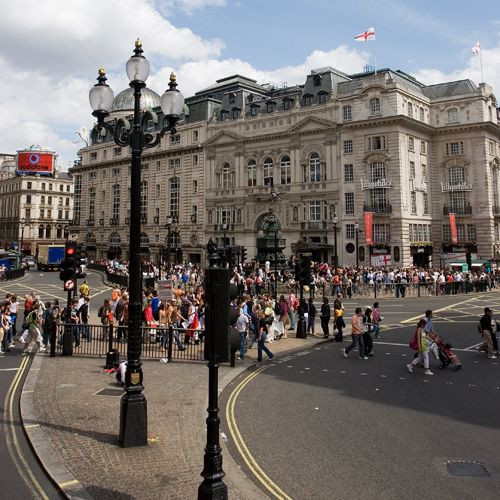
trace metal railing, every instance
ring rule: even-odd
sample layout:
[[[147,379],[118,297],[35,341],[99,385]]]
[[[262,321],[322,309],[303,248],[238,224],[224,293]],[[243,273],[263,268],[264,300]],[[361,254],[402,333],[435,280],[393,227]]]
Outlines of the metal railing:
[[[5,281],[13,280],[18,279],[24,276],[25,274],[25,269],[18,269],[16,270],[6,270],[3,276]]]
[[[175,360],[204,361],[204,330],[189,330],[171,327],[158,328],[146,327],[141,327],[142,344],[141,357],[145,359],[158,359],[165,358],[169,361]],[[112,350],[119,352],[120,358],[126,358],[128,350],[127,340],[128,330],[127,326],[70,324],[61,324],[58,330],[56,345],[56,354],[63,354],[63,338],[64,332],[67,328],[71,333],[73,344],[73,356],[106,357]]]

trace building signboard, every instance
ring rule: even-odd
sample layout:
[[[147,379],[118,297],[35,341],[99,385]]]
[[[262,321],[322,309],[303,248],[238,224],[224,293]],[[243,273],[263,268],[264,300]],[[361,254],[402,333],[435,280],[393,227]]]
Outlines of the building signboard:
[[[445,183],[441,182],[441,189],[443,193],[447,192],[460,191],[472,191],[473,186],[472,185],[465,182],[458,183],[454,183],[446,182]]]
[[[388,179],[382,178],[375,181],[371,181],[366,179],[361,179],[361,190],[365,190],[378,188],[385,189],[390,189],[392,186],[392,181]]]
[[[391,255],[372,255],[370,261],[371,259],[371,265],[375,267],[386,266],[391,265],[392,261]]]
[[[39,174],[52,175],[54,171],[54,158],[55,156],[53,152],[32,150],[26,150],[17,152],[16,167],[17,174]]]

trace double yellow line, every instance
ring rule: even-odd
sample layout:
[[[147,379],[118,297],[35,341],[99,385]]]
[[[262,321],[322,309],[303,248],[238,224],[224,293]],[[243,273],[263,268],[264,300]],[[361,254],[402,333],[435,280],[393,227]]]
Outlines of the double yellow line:
[[[29,362],[29,356],[26,356],[21,363],[17,372],[10,386],[4,401],[4,433],[8,451],[15,466],[20,476],[24,479],[27,486],[33,494],[34,498],[41,498],[44,500],[50,500],[34,476],[23,454],[17,438],[14,415],[14,402],[17,389]]]
[[[239,384],[231,394],[226,405],[226,417],[228,424],[229,431],[233,438],[235,445],[247,466],[263,486],[277,499],[293,500],[284,492],[269,478],[258,464],[250,452],[243,439],[236,423],[235,414],[235,405],[239,395],[248,383],[249,383],[267,367],[262,367],[249,375]]]

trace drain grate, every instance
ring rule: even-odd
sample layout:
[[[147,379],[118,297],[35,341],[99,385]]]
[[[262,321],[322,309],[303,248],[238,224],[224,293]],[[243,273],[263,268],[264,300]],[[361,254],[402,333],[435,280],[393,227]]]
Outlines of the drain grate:
[[[474,461],[446,461],[445,464],[447,468],[450,475],[458,477],[487,477],[491,475],[486,466],[478,462]]]
[[[124,391],[121,389],[105,388],[95,393],[95,395],[110,396],[122,396]]]

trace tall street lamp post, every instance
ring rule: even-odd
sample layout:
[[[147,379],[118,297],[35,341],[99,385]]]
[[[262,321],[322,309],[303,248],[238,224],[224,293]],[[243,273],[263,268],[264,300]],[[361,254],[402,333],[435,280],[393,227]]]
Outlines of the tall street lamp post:
[[[171,240],[171,231],[173,220],[172,216],[167,216],[165,226],[167,230],[167,244],[166,248],[167,266],[167,273],[169,272],[170,268],[170,262]]]
[[[123,147],[131,146],[132,156],[130,186],[129,293],[128,354],[125,381],[125,392],[121,399],[119,445],[124,447],[147,445],[147,403],[143,393],[143,378],[141,356],[141,296],[142,292],[140,253],[141,217],[140,203],[141,197],[141,157],[143,149],[157,146],[167,132],[176,133],[175,126],[183,109],[184,99],[182,95],[176,88],[176,77],[173,72],[170,76],[169,87],[161,97],[161,108],[165,117],[164,127],[159,132],[153,133],[149,131],[149,124],[158,124],[158,118],[156,114],[148,110],[141,112],[141,90],[146,87],[145,81],[149,75],[150,63],[143,55],[142,44],[139,38],[135,43],[134,55],[126,63],[126,72],[130,82],[130,86],[134,91],[134,112],[132,126],[125,118],[120,118],[113,124],[105,121],[111,112],[114,96],[113,92],[107,84],[104,67],[99,69],[97,83],[90,91],[89,98],[93,114],[97,119],[96,131],[105,136],[105,130],[112,134],[116,144]]]
[[[338,265],[338,248],[337,233],[338,227],[337,229],[338,220],[337,216],[334,216],[333,219],[334,239],[334,264],[336,268]]]
[[[355,241],[356,263],[356,267],[359,268],[359,224],[357,220],[355,222]]]

